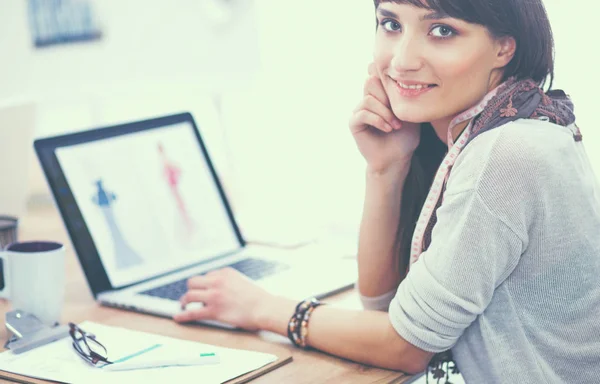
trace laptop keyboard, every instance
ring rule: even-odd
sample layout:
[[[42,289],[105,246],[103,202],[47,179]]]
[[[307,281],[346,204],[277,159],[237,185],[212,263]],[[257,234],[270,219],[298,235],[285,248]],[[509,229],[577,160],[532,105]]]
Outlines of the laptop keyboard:
[[[248,258],[239,261],[228,266],[244,274],[253,280],[257,280],[287,269],[290,267],[286,264],[262,259]],[[187,292],[187,281],[189,277],[171,283],[144,291],[139,293],[145,295],[174,300],[179,300],[181,296]]]

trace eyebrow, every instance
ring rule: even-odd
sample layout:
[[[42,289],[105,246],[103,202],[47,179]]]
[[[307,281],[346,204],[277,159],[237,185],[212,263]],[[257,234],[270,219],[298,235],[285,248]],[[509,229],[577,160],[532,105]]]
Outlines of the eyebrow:
[[[450,16],[443,12],[439,11],[433,11],[421,17],[422,22],[423,21],[428,20],[435,20],[449,18]],[[398,15],[393,12],[383,8],[379,8],[378,11],[381,15],[385,17],[389,17],[398,19]]]
[[[436,20],[441,19],[450,18],[450,16],[443,12],[439,11],[434,11],[432,12],[427,14],[422,17],[421,16],[421,20]]]

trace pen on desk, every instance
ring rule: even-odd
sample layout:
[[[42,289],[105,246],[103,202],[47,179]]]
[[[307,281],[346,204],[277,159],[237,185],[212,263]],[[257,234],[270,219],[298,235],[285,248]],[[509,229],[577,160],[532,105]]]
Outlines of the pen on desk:
[[[201,354],[186,356],[158,357],[154,359],[129,359],[125,361],[119,362],[104,366],[102,369],[106,371],[119,371],[141,369],[160,368],[178,366],[190,366],[218,364],[220,360],[216,353],[201,353]]]

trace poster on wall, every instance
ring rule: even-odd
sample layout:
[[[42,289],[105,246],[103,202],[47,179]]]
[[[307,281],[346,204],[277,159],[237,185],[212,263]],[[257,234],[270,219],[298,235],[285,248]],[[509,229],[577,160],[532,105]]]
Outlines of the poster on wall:
[[[28,0],[29,25],[34,46],[38,48],[62,44],[78,42],[86,42],[98,40],[102,37],[102,32],[95,15],[92,2],[89,0]]]

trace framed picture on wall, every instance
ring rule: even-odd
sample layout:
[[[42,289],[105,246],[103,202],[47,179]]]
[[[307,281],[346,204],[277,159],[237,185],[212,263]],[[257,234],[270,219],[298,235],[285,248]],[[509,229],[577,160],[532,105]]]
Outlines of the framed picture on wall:
[[[80,42],[87,42],[101,39],[102,33],[94,12],[91,0],[28,0],[29,25],[34,46],[38,48],[61,44]]]

